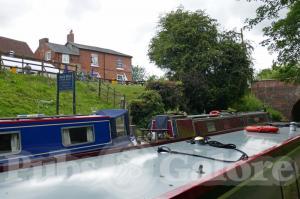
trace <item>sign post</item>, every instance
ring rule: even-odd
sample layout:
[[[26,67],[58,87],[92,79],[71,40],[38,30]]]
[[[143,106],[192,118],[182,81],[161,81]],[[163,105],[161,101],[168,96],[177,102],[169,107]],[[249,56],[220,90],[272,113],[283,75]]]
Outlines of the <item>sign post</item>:
[[[73,113],[75,116],[76,112],[76,97],[75,80],[75,72],[66,72],[68,73],[57,74],[57,88],[56,105],[56,114],[59,115],[60,96],[60,92],[71,91],[73,91]]]

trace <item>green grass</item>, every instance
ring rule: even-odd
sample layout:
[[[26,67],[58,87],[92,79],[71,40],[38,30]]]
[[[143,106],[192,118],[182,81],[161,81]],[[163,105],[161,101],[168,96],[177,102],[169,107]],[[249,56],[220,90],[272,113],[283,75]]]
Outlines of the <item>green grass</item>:
[[[31,114],[42,113],[48,115],[56,115],[56,80],[47,78],[45,77],[19,74],[14,74],[7,72],[0,71],[0,117],[13,117],[19,114]],[[113,89],[110,89],[109,100],[107,101],[105,89],[107,84],[102,84],[101,98],[98,97],[98,84],[94,82],[84,82],[76,81],[76,90],[77,94],[76,98],[77,104],[77,114],[89,114],[93,111],[101,109],[113,108],[119,108],[120,97],[116,97],[116,103],[115,107],[113,105],[113,96],[112,98]],[[125,94],[126,100],[127,103],[136,98],[138,94],[144,90],[144,86],[134,85],[109,85],[114,88],[119,95]],[[65,92],[60,94],[60,114],[72,114],[72,92]]]

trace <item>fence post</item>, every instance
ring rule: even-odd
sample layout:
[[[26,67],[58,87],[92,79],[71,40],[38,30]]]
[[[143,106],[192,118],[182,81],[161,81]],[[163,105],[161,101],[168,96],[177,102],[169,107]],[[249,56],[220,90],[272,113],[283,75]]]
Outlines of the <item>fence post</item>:
[[[109,90],[110,88],[108,84],[107,86],[107,97],[106,95],[107,99],[106,101],[107,101],[108,104],[109,94]]]
[[[98,98],[101,99],[101,80],[99,77],[98,84]]]
[[[126,109],[126,96],[124,94],[124,109]]]
[[[0,72],[2,69],[2,54],[0,54]]]
[[[41,71],[40,75],[41,74],[42,77],[45,69],[44,66],[44,61],[42,61]]]
[[[124,94],[121,98],[120,105],[122,109],[125,109],[126,107],[126,99]]]
[[[22,56],[22,74],[24,74],[24,58]]]
[[[116,100],[115,102],[116,95],[115,88],[113,88],[113,106],[115,109],[115,104]]]

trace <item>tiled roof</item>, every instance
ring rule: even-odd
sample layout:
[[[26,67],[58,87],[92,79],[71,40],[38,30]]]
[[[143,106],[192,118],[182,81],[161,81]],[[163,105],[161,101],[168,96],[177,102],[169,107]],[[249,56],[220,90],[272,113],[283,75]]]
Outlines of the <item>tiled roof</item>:
[[[132,56],[118,52],[113,50],[97,47],[91,46],[80,44],[69,42],[66,44],[71,44],[69,45],[74,46],[80,49],[83,49],[93,51],[105,53],[110,54],[116,55],[120,56],[129,57],[131,58]]]
[[[5,53],[9,53],[10,51],[14,51],[15,55],[20,56],[31,58],[34,58],[34,55],[32,51],[26,42],[16,40],[0,36],[0,52]]]
[[[55,52],[61,53],[63,54],[78,55],[79,55],[79,53],[78,49],[73,49],[66,47],[68,46],[57,44],[51,43],[47,43],[48,47]]]

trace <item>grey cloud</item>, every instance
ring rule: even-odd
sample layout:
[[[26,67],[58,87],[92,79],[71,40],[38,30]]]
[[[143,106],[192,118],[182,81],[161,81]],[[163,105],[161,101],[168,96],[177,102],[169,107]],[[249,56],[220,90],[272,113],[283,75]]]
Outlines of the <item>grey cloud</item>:
[[[21,17],[30,11],[30,4],[28,0],[13,0],[15,1],[9,0],[0,0],[0,24],[2,27],[7,26],[8,26],[14,22],[17,19]]]
[[[66,10],[67,15],[72,18],[78,19],[79,18],[87,12],[93,12],[97,11],[101,8],[101,4],[99,0],[69,0]]]

